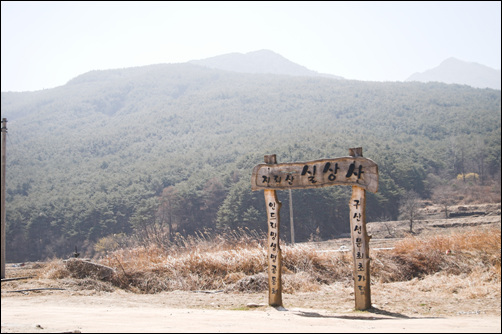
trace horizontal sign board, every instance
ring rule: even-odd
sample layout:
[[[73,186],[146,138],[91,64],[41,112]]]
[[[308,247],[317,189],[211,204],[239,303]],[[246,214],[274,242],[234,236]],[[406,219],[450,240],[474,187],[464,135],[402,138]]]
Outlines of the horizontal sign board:
[[[345,185],[358,186],[371,192],[377,192],[378,186],[378,166],[372,160],[362,157],[341,157],[341,158],[317,160],[306,162],[285,163],[277,164],[259,164],[253,168],[251,184],[252,190],[263,190],[267,189],[274,190],[315,188],[336,185]]]

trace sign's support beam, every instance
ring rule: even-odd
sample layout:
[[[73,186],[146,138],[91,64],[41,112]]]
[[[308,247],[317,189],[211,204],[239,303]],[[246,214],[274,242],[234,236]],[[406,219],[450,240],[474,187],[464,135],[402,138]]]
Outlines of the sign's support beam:
[[[352,194],[349,205],[350,209],[350,224],[352,244],[353,259],[354,263],[353,274],[354,283],[355,309],[360,310],[365,310],[371,308],[370,273],[369,244],[370,238],[367,233],[366,224],[366,215],[365,211],[366,203],[366,197],[365,199],[366,190],[358,186],[352,186]],[[362,156],[362,148],[349,149],[349,154],[355,157]]]
[[[268,221],[268,267],[269,289],[269,305],[275,307],[282,306],[282,255],[279,242],[280,218],[280,212],[281,204],[277,197],[276,190],[270,190],[266,189],[264,192]],[[275,153],[274,155],[267,155],[263,158],[266,164],[277,164]]]

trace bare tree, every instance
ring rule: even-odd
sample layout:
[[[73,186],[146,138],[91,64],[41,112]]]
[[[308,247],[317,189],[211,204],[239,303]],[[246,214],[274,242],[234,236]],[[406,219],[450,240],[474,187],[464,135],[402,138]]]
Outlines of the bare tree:
[[[421,203],[419,195],[415,191],[411,190],[405,193],[399,202],[399,207],[400,219],[409,220],[410,233],[413,233],[413,225],[415,220],[420,219],[419,209],[421,208]]]
[[[391,237],[395,237],[395,228],[394,230],[389,222],[391,221],[391,217],[386,215],[383,215],[379,217],[375,220],[377,221],[385,227],[390,238]]]
[[[454,204],[454,197],[455,193],[450,185],[441,185],[434,188],[432,195],[432,200],[443,207],[445,214],[445,218],[449,218],[449,207]]]

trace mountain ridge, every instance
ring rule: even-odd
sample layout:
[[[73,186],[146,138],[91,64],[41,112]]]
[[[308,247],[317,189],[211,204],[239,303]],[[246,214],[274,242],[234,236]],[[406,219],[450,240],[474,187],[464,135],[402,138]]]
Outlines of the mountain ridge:
[[[164,66],[175,65],[193,65],[200,66],[210,69],[216,69],[230,72],[254,74],[269,74],[308,77],[320,77],[341,80],[350,80],[338,75],[323,73],[311,70],[304,66],[294,63],[276,52],[266,49],[244,53],[234,52],[201,59],[192,60],[180,63],[163,63],[132,67],[101,70],[92,70],[79,75],[71,79],[64,85],[30,92],[44,91],[59,88],[69,84],[85,81],[111,80],[101,74],[109,74],[119,80],[129,79],[135,73],[139,74],[149,70],[154,71]],[[407,82],[411,81],[424,82],[439,82],[449,84],[455,84],[468,85],[475,88],[488,88],[501,90],[501,71],[478,63],[462,61],[454,57],[450,57],[441,62],[438,66],[423,72],[415,72],[407,78],[395,82]],[[4,93],[24,93],[15,91],[5,91]],[[125,72],[129,78],[121,77]],[[356,80],[360,82],[369,80]]]
[[[449,57],[438,65],[438,66],[420,73],[418,72],[413,74],[404,81],[433,82],[443,82],[449,84],[465,84],[477,88],[490,88],[500,90],[501,88],[501,70],[497,70],[481,64],[473,62],[466,62],[453,57]]]
[[[246,53],[229,53],[199,60],[192,60],[188,62],[191,63],[211,68],[241,73],[252,73],[273,74],[299,76],[327,77],[337,79],[343,79],[341,76],[319,73],[291,61],[279,54],[267,49],[263,49]]]

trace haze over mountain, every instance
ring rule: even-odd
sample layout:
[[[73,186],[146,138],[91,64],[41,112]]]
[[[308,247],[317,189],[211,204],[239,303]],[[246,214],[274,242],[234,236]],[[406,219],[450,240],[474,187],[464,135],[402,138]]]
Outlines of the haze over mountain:
[[[241,73],[249,73],[276,74],[296,76],[327,77],[337,79],[346,79],[341,76],[333,74],[326,74],[317,72],[295,63],[276,53],[270,50],[265,49],[246,53],[230,53],[199,60],[193,60],[188,62],[210,68]],[[439,66],[421,73],[415,73],[403,81],[434,82],[439,82],[451,84],[465,84],[477,88],[484,88],[501,89],[501,71],[476,63],[462,61],[452,57],[445,60]]]
[[[406,81],[433,82],[441,82],[448,83],[463,84],[478,88],[484,88],[501,89],[501,70],[497,70],[484,65],[472,62],[467,62],[451,57],[442,62],[439,66],[421,73],[415,73],[409,77]]]
[[[307,76],[326,77],[340,79],[344,79],[340,76],[319,73],[297,64],[274,52],[269,50],[261,50],[250,52],[244,54],[240,53],[231,53],[208,58],[199,60],[192,60],[191,63],[211,68],[242,73],[251,73],[276,74],[298,76]]]

